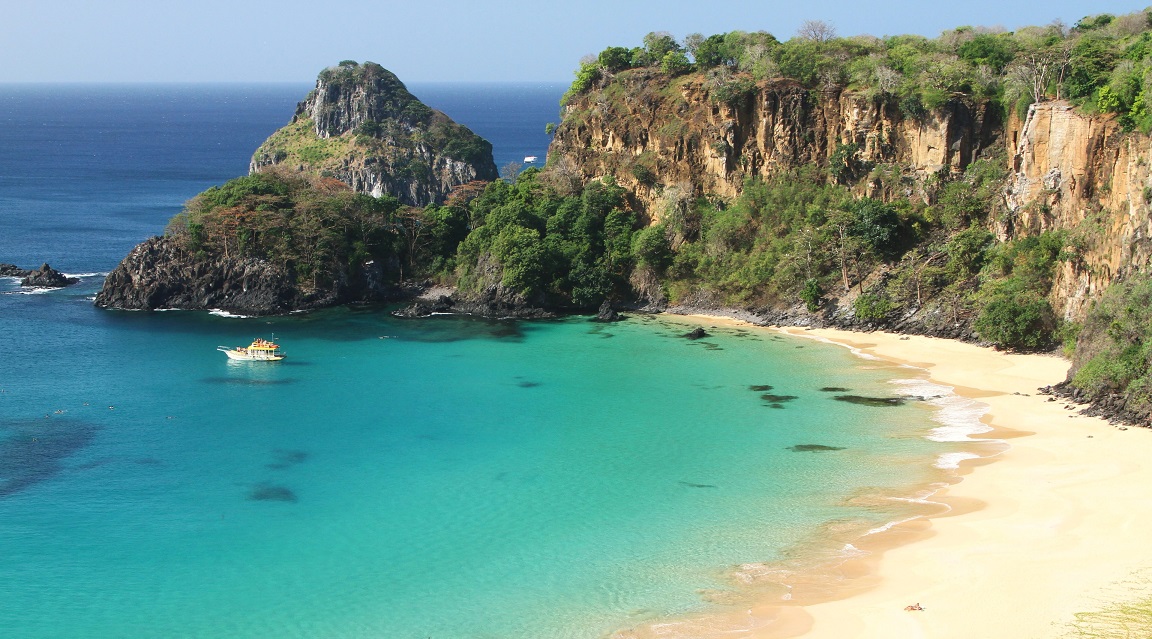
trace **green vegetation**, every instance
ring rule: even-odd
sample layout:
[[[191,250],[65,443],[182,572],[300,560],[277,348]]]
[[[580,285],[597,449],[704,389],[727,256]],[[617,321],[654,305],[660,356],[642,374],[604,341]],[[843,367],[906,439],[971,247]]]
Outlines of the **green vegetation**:
[[[892,99],[907,117],[919,118],[950,100],[955,93],[993,100],[1022,112],[1032,102],[1065,97],[1091,112],[1117,113],[1126,127],[1152,131],[1152,116],[1147,109],[1145,95],[1152,86],[1152,13],[1146,11],[1120,16],[1105,14],[1084,18],[1070,29],[1059,22],[1005,33],[1002,29],[966,26],[947,31],[934,39],[908,35],[879,38],[870,36],[838,37],[826,23],[807,22],[793,38],[782,41],[770,33],[736,31],[714,35],[690,34],[679,43],[667,32],[649,33],[638,48],[611,46],[582,63],[562,104],[619,74],[641,69],[658,70],[673,77],[696,70],[713,78],[720,69],[752,82],[787,78],[813,89],[839,88],[857,90]],[[744,91],[724,88],[718,100],[726,103]]]
[[[379,198],[353,193],[348,186],[336,180],[266,172],[235,179],[219,187],[211,188],[189,201],[182,212],[169,223],[166,233],[194,253],[235,258],[260,258],[285,267],[302,287],[314,289],[337,286],[372,260],[395,263],[407,257],[401,231],[401,220],[407,213],[394,198]]]
[[[541,180],[539,169],[531,168],[521,173],[515,185],[499,181],[491,183],[480,196],[470,202],[468,212],[474,228],[458,247],[454,276],[463,290],[470,290],[496,283],[480,266],[494,262],[500,266],[500,283],[528,297],[545,296],[554,305],[593,308],[605,299],[624,296],[627,291],[627,278],[636,262],[633,251],[636,216],[626,210],[622,190],[611,178],[590,182],[579,194],[561,195]],[[650,230],[637,235],[635,242],[645,264],[659,263],[666,258]]]
[[[1152,279],[1146,274],[1139,274],[1109,287],[1087,315],[1080,330],[1074,357],[1074,373],[1071,385],[1094,398],[1115,395],[1123,399],[1124,410],[1134,417],[1145,419],[1152,414]]]

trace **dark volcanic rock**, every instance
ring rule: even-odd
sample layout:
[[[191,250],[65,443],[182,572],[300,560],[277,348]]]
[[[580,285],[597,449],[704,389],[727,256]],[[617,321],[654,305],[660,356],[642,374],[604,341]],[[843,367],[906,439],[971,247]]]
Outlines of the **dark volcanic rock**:
[[[133,310],[150,310],[168,308],[195,310],[221,309],[229,312],[248,315],[280,314],[299,309],[317,308],[338,303],[339,291],[326,291],[309,295],[299,290],[289,273],[279,266],[254,258],[197,257],[169,238],[153,237],[137,246],[107,277],[95,301],[96,305],[105,308]]]
[[[378,271],[378,265],[362,264],[353,277],[347,269],[338,269],[332,276],[332,281],[317,290],[298,282],[287,267],[254,257],[232,257],[191,253],[177,240],[164,237],[153,237],[134,248],[106,278],[94,304],[104,308],[135,310],[169,309],[204,310],[218,309],[241,315],[270,315],[322,308],[347,303],[385,301],[411,297],[418,289],[388,284]]]
[[[33,271],[22,269],[12,264],[4,263],[0,263],[0,277],[14,277],[23,278],[31,274]]]
[[[690,340],[696,340],[711,336],[701,327],[697,327],[687,333],[686,333],[681,336]]]
[[[458,291],[453,292],[451,296],[442,295],[435,299],[422,298],[408,306],[393,313],[396,317],[407,318],[416,318],[425,317],[435,313],[451,313],[473,315],[491,318],[532,319],[543,319],[556,318],[557,314],[529,301],[519,294],[497,283],[478,292],[465,294]]]
[[[611,303],[606,299],[601,305],[597,314],[593,321],[602,322],[613,322],[620,321],[625,318],[618,313],[611,307]]]
[[[47,288],[57,288],[64,287],[79,281],[79,278],[70,278],[52,268],[46,262],[37,270],[29,272],[21,281],[21,286]]]

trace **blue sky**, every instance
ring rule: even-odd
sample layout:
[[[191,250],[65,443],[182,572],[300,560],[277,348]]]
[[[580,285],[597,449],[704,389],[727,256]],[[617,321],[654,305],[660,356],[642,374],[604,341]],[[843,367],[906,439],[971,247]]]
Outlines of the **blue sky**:
[[[1108,12],[1121,15],[1145,8],[1137,2],[1115,0],[1020,2],[1009,0],[832,1],[658,0],[545,0],[537,2],[428,0],[339,0],[331,3],[285,0],[0,0],[0,82],[310,82],[321,69],[345,59],[379,62],[407,82],[470,81],[569,81],[581,57],[612,45],[635,47],[649,31],[669,31],[678,38],[695,31],[706,35],[734,30],[766,30],[785,40],[808,18],[830,22],[841,35],[913,33],[936,37],[942,30],[963,25],[1001,26],[1010,29],[1061,19],[1070,25],[1085,15]]]

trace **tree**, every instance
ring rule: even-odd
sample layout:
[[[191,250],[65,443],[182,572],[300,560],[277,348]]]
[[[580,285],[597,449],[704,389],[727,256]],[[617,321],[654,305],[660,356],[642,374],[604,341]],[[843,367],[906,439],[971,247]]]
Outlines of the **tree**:
[[[658,32],[651,32],[644,36],[643,40],[644,48],[651,63],[661,63],[668,52],[681,52],[681,48],[669,32],[663,31]]]
[[[520,174],[523,164],[515,161],[511,161],[500,168],[500,177],[511,184],[515,185]]]
[[[628,69],[632,66],[632,57],[631,50],[623,47],[608,47],[598,55],[597,60],[604,68],[613,73]]]
[[[723,65],[734,66],[735,61],[732,57],[726,44],[725,35],[719,34],[710,36],[697,45],[693,52],[693,56],[699,69],[707,69]]]
[[[824,43],[836,38],[837,34],[835,28],[829,23],[819,20],[806,20],[801,24],[796,33],[797,37],[802,39],[820,43]]]
[[[692,66],[690,62],[683,52],[674,51],[670,51],[666,53],[661,62],[661,70],[666,73],[673,76],[679,75],[690,71]]]

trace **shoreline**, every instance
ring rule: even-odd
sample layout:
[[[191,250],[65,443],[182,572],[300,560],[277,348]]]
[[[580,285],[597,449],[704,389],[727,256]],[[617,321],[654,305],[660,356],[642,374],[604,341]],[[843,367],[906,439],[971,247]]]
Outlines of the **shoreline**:
[[[1115,600],[1117,585],[1152,566],[1152,549],[1141,543],[1141,533],[1152,526],[1152,510],[1140,508],[1139,497],[1125,498],[1152,480],[1152,467],[1144,468],[1144,458],[1152,446],[1152,432],[1144,428],[1118,428],[1101,418],[1082,416],[1067,401],[1038,394],[1038,388],[1064,380],[1069,363],[1058,356],[1008,353],[953,340],[888,333],[858,333],[844,330],[767,327],[728,317],[692,313],[668,318],[719,326],[754,327],[843,346],[865,356],[915,368],[930,382],[951,387],[956,395],[981,402],[989,408],[980,420],[991,429],[973,437],[974,446],[999,441],[999,450],[960,461],[951,481],[937,485],[926,501],[939,506],[860,540],[861,555],[835,566],[844,579],[833,594],[812,600],[781,601],[778,597],[762,598],[746,610],[694,621],[685,620],[613,634],[617,637],[669,636],[782,638],[997,637],[1011,638],[1060,636],[1071,632],[1076,613],[1095,611]],[[905,606],[919,603],[923,611],[905,611]]]

